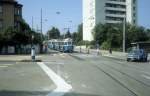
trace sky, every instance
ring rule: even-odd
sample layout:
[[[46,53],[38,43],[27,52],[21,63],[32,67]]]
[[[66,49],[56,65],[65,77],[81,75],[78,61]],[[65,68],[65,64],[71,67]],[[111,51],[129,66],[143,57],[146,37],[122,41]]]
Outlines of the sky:
[[[54,26],[55,26],[60,29],[61,33],[66,32],[66,28],[70,28],[70,31],[73,32],[77,31],[77,26],[82,23],[82,0],[16,0],[20,3],[23,4],[23,17],[26,21],[32,28],[32,16],[33,18],[33,28],[36,29],[40,29],[40,17],[41,9],[42,7],[43,15],[43,33],[45,33]],[[138,25],[146,27],[146,28],[150,28],[150,10],[149,12],[150,8],[149,3],[150,5],[150,0],[138,0]],[[57,14],[57,12],[60,12],[60,14]]]

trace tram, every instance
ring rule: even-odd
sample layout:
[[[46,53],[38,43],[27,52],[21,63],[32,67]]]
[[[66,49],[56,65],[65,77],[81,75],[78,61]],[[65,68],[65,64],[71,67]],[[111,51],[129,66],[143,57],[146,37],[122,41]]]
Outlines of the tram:
[[[74,48],[73,42],[72,39],[68,38],[66,39],[53,39],[48,41],[48,47],[53,50],[56,50],[62,52],[69,52],[69,53],[73,52]]]

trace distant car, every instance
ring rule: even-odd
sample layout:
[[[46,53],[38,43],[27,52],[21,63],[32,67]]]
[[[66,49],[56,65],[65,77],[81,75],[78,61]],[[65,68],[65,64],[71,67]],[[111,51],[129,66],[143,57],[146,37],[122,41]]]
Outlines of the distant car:
[[[140,61],[147,62],[148,54],[145,50],[141,49],[135,49],[131,51],[130,51],[127,56],[127,61]]]

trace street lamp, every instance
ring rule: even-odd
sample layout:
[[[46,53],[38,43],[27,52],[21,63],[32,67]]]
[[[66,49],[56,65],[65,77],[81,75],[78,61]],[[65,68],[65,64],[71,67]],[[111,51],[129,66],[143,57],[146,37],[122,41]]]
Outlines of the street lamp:
[[[42,33],[43,29],[42,31],[43,23],[43,16],[42,7],[41,10],[41,40],[43,40],[42,34],[44,33]]]
[[[123,20],[123,51],[125,54],[126,50],[126,15]]]
[[[69,26],[65,28],[63,29],[66,30],[69,32],[70,32],[71,26],[69,28]],[[69,20],[68,23],[69,25],[74,21],[71,20]],[[63,34],[64,34],[64,33],[63,32]],[[65,37],[65,36],[64,35],[64,37]]]
[[[41,27],[41,31],[40,29],[41,33],[41,43],[43,40],[43,11],[41,7],[41,23],[40,21]],[[42,43],[41,46],[41,52],[43,51],[43,47],[42,49],[43,45]],[[45,21],[47,20],[46,18]]]
[[[32,41],[31,50],[31,58],[34,63],[35,59],[35,53],[34,42],[33,43],[34,39],[34,35],[32,35],[31,39],[32,39],[31,43]]]
[[[69,31],[70,30],[69,26],[68,28],[65,28],[63,29]],[[63,33],[63,39],[65,39],[65,33]]]

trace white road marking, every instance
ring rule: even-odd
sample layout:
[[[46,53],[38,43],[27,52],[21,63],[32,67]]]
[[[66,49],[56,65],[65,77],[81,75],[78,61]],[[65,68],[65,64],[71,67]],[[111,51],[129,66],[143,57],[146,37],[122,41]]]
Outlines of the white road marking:
[[[81,84],[81,85],[83,88],[87,88],[87,86],[85,84]]]
[[[0,66],[10,66],[15,64],[1,64]]]
[[[148,75],[150,75],[150,72],[140,71]]]
[[[144,75],[141,76],[143,77],[150,80],[150,76]]]
[[[66,63],[60,62],[54,62],[48,61],[44,61],[45,64],[58,65],[64,65]]]
[[[66,83],[64,79],[63,79],[54,72],[47,66],[42,62],[39,62],[37,63],[44,71],[55,84],[56,84],[57,88],[46,96],[62,96],[66,93],[70,91],[72,88],[72,86]]]
[[[9,66],[7,66],[0,66],[0,68],[5,68]]]

